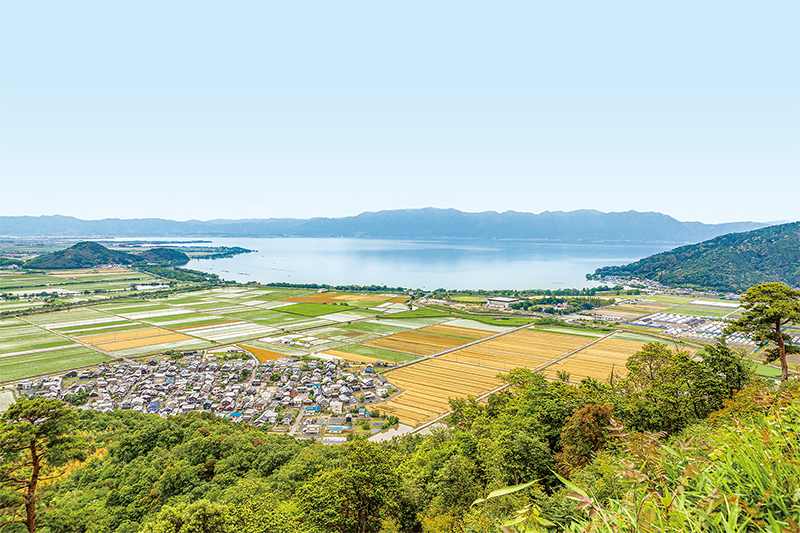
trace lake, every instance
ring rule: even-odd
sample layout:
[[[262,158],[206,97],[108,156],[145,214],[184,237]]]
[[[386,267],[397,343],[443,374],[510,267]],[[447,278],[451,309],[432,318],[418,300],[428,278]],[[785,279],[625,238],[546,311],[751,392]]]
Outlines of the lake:
[[[216,274],[225,279],[239,281],[309,283],[337,285],[380,285],[431,290],[436,288],[469,289],[583,288],[599,285],[585,279],[585,275],[600,267],[628,263],[675,247],[665,243],[635,244],[574,244],[519,241],[402,240],[335,238],[213,238],[214,246],[240,246],[257,252],[219,260],[192,260],[186,267]]]

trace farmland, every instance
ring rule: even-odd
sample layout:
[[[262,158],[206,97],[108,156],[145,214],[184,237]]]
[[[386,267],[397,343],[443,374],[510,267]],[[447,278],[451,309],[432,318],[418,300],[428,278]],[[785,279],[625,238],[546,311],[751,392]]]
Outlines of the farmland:
[[[299,355],[342,347],[351,352],[380,349],[361,346],[357,343],[422,326],[411,319],[400,324],[360,323],[373,317],[409,309],[401,303],[406,299],[395,294],[317,293],[304,290],[233,286],[217,288],[204,288],[186,293],[173,293],[161,298],[149,298],[145,291],[131,293],[126,297],[90,296],[82,306],[67,310],[27,315],[24,319],[11,317],[0,320],[0,355],[15,356],[13,376],[18,376],[29,359],[31,372],[44,368],[62,368],[52,362],[58,358],[49,356],[44,366],[35,361],[45,361],[43,353],[80,347],[82,354],[92,353],[105,360],[108,355],[137,357],[169,350],[200,349],[245,342],[254,355],[262,359]],[[112,284],[115,291],[129,290],[131,281],[153,283],[158,279],[150,274],[120,268],[28,274],[20,272],[0,273],[0,284],[7,288],[52,287],[68,290],[76,283]],[[2,300],[4,308],[25,310],[43,305],[42,301]],[[414,357],[409,354],[388,351],[380,354],[400,363]],[[274,342],[275,335],[289,335],[289,344]],[[0,381],[9,380],[9,373],[0,374]],[[62,362],[75,360],[64,356]],[[8,363],[2,371],[10,372]]]
[[[73,368],[100,363],[109,359],[109,358],[91,349],[80,346],[76,347],[52,351],[43,351],[33,354],[22,356],[4,357],[0,358],[0,380],[5,381],[14,380],[33,375],[63,371]]]
[[[397,417],[403,422],[413,426],[418,426],[435,418],[449,411],[448,398],[463,398],[469,396],[479,396],[501,386],[503,382],[495,377],[497,371],[438,358],[434,358],[385,373],[391,383],[402,389],[401,393],[381,405],[382,410]]]
[[[627,372],[625,365],[628,357],[640,349],[643,343],[634,341],[616,339],[612,337],[603,339],[595,344],[584,349],[560,362],[548,367],[543,371],[546,377],[555,378],[557,372],[565,372],[569,374],[569,382],[578,383],[587,376],[600,381],[606,381],[613,371],[615,376],[625,377]]]
[[[506,314],[497,316],[480,315],[467,318],[436,309],[408,309],[405,295],[314,291],[254,286],[205,287],[189,292],[164,294],[155,299],[143,291],[109,300],[89,301],[82,307],[0,320],[0,381],[98,363],[112,357],[139,357],[171,350],[212,349],[238,345],[262,362],[288,357],[334,357],[354,363],[377,363],[391,366],[381,373],[399,392],[381,404],[380,409],[415,427],[444,415],[449,409],[448,399],[484,395],[504,385],[500,375],[519,367],[542,371],[547,379],[566,378],[575,383],[588,376],[604,382],[611,374],[624,375],[626,359],[651,337],[630,333],[602,336],[606,334],[567,325],[530,327],[531,318]],[[725,301],[701,301],[679,297],[650,297],[620,302],[601,311],[635,321],[652,315],[685,324],[699,316],[717,318],[735,311]],[[32,286],[43,283],[129,283],[139,279],[136,271],[121,270],[70,272],[6,276],[4,282],[20,284],[20,277]],[[659,333],[656,323],[639,322],[624,325],[625,330]]]
[[[447,399],[486,395],[504,384],[497,376],[514,368],[543,369],[544,375],[554,380],[558,371],[569,373],[573,382],[589,376],[604,382],[613,370],[624,369],[626,360],[641,347],[642,343],[636,340],[597,337],[596,335],[554,332],[525,328],[435,357],[395,369],[386,370],[382,375],[403,391],[383,404],[384,411],[396,416],[405,423],[417,427],[445,414],[450,410]]]
[[[534,369],[583,346],[596,339],[592,337],[587,337],[527,329],[523,329],[498,338],[446,354],[443,357],[449,360],[491,368],[497,371],[507,371],[517,367],[524,367]]]
[[[420,329],[399,333],[364,343],[367,346],[422,356],[427,356],[472,342],[495,334],[495,332],[486,330],[479,330],[443,325],[435,325]]]

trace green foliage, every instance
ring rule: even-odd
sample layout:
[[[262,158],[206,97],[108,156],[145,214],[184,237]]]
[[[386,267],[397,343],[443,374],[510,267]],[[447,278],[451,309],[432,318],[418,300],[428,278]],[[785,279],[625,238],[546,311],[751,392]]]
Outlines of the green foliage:
[[[783,382],[788,378],[788,367],[786,357],[786,353],[800,353],[800,346],[791,345],[791,337],[784,329],[788,324],[800,322],[800,291],[796,291],[780,283],[764,283],[749,288],[741,300],[741,305],[745,310],[742,317],[731,321],[725,333],[742,332],[748,335],[756,342],[773,345],[764,350],[767,362],[779,359],[781,364]]]
[[[22,266],[24,262],[23,260],[15,258],[0,257],[0,267],[5,267],[14,265],[18,266]]]
[[[137,265],[137,269],[157,276],[161,278],[187,282],[200,283],[210,283],[214,284],[222,282],[217,275],[189,269],[175,267],[169,269],[151,265]]]
[[[794,399],[791,403],[779,402],[768,411],[745,423],[736,420],[731,427],[718,430],[705,440],[693,436],[666,444],[661,442],[661,435],[649,433],[627,433],[622,426],[614,427],[614,433],[623,450],[615,476],[622,485],[621,496],[601,503],[591,493],[563,479],[570,496],[585,513],[570,526],[569,531],[660,531],[681,532],[796,531],[800,516],[800,400]]]
[[[796,268],[800,260],[800,221],[788,224],[777,225],[742,233],[728,234],[697,244],[680,247],[624,266],[605,267],[597,270],[594,277],[611,276],[627,276],[651,279],[670,286],[698,288],[729,292],[746,289],[751,284],[779,281],[794,286],[800,286],[800,271]]]
[[[171,248],[156,247],[141,252],[136,255],[137,261],[141,261],[157,263],[161,265],[173,265],[171,266],[182,265],[188,263],[190,259],[188,255],[182,251]]]
[[[298,492],[297,503],[305,520],[319,531],[348,533],[353,532],[358,533],[377,532],[382,512],[386,511],[399,487],[399,479],[390,461],[390,456],[386,450],[367,441],[355,440],[348,446],[345,465],[322,472],[303,485]]]
[[[87,389],[84,389],[79,392],[75,394],[70,394],[65,396],[64,400],[68,403],[75,406],[81,406],[87,403],[89,397],[89,393]]]
[[[608,432],[607,428],[613,414],[614,406],[609,404],[589,404],[576,411],[569,419],[564,426],[560,435],[562,450],[556,457],[560,465],[562,474],[567,474],[573,470],[584,466],[589,463],[593,455],[603,449],[608,439]]]
[[[300,531],[300,525],[290,512],[283,508],[278,500],[268,492],[264,486],[253,480],[245,479],[223,492],[218,501],[214,502],[204,499],[190,503],[182,502],[175,505],[163,507],[154,520],[144,524],[140,533],[294,533]]]
[[[711,412],[721,408],[723,400],[731,397],[736,389],[744,386],[753,377],[749,365],[741,354],[736,354],[723,344],[708,348],[702,361],[695,361],[686,352],[674,351],[662,343],[650,342],[627,360],[628,376],[619,389],[626,401],[624,416],[639,429],[677,433],[692,423],[706,418]]]
[[[105,264],[120,264],[127,265],[137,262],[137,257],[125,252],[115,251],[93,242],[80,242],[68,248],[42,255],[25,262],[24,267],[35,269],[65,269],[90,268]]]
[[[72,459],[83,457],[79,442],[71,436],[70,430],[75,418],[74,412],[61,401],[34,397],[30,399],[24,398],[10,406],[0,419],[0,497],[0,523],[23,523],[31,533],[36,531],[37,507],[39,484],[50,476],[58,476],[58,469]]]

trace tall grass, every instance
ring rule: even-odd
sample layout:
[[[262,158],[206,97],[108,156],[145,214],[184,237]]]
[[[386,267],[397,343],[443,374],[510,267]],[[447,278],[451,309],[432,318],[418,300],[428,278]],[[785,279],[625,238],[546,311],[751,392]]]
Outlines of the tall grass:
[[[691,437],[668,445],[661,442],[662,434],[628,434],[620,425],[611,429],[623,450],[621,466],[615,475],[624,488],[624,496],[599,506],[592,494],[563,479],[579,508],[584,510],[584,515],[570,526],[570,531],[613,532],[669,532],[726,533],[760,531],[775,533],[800,533],[800,398],[785,397],[747,421],[738,421],[711,434],[707,440]]]

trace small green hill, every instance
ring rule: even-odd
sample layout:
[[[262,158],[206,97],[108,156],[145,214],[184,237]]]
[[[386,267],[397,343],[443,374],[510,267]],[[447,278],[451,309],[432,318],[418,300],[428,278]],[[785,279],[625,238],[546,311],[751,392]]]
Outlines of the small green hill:
[[[189,256],[178,250],[170,248],[155,248],[135,254],[112,250],[93,242],[80,242],[66,249],[39,256],[24,263],[24,268],[47,269],[63,269],[90,268],[107,264],[117,264],[126,265],[149,262],[172,265],[183,265],[190,261]]]
[[[181,251],[171,248],[153,248],[137,254],[138,260],[143,261],[152,262],[161,264],[178,265],[183,265],[189,262],[190,258],[188,255]]]
[[[140,258],[128,253],[111,250],[99,244],[92,242],[80,242],[68,248],[39,256],[24,263],[24,268],[49,269],[61,269],[90,268],[106,264],[116,264],[127,265],[137,262]]]
[[[0,267],[7,267],[12,265],[21,266],[23,265],[24,261],[19,259],[14,258],[0,257]]]
[[[734,292],[747,289],[749,285],[767,282],[781,282],[794,287],[800,286],[800,222],[772,226],[742,233],[732,233],[693,245],[683,246],[666,252],[651,256],[627,265],[599,268],[593,276],[627,276],[649,279],[671,286]]]

